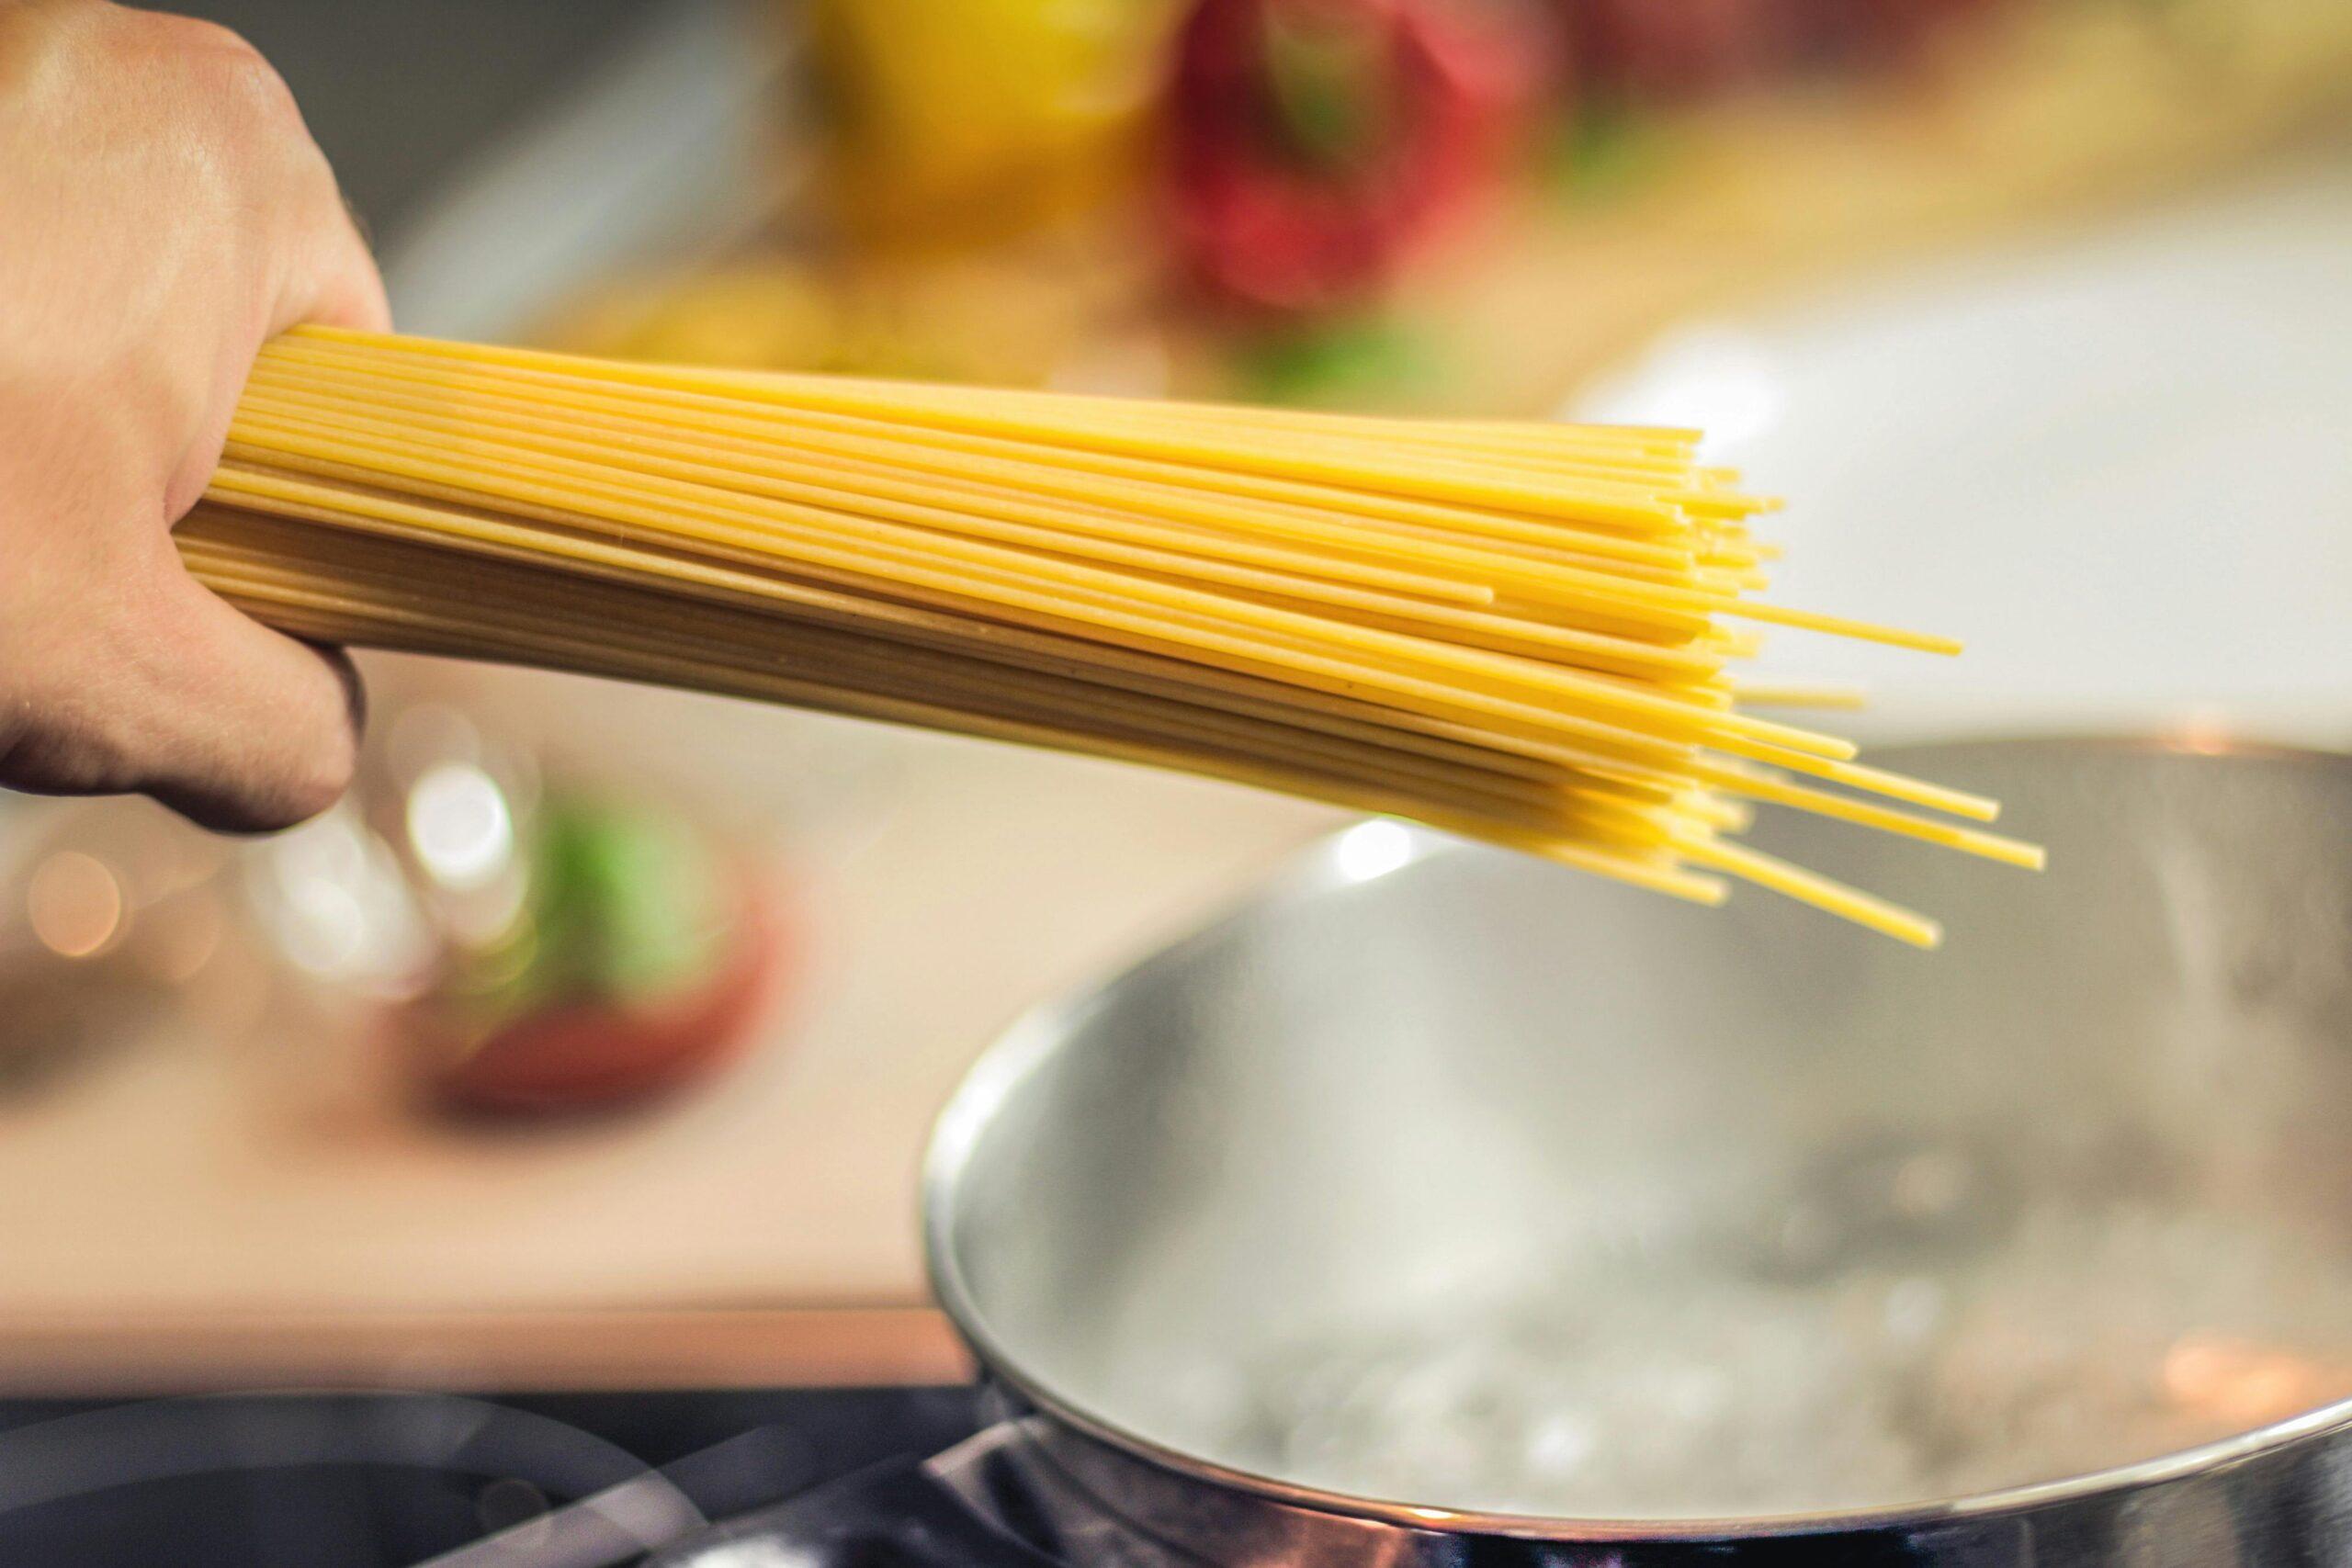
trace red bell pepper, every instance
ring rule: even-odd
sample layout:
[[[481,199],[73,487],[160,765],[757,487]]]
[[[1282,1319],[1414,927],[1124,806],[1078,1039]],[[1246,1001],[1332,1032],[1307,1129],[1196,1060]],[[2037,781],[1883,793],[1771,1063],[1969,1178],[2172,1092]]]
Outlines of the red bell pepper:
[[[1451,224],[1494,186],[1543,65],[1540,30],[1513,25],[1513,11],[1432,0],[1202,0],[1181,31],[1171,94],[1168,186],[1174,243],[1193,276],[1220,299],[1278,312],[1316,312],[1355,302],[1376,290],[1403,260]]]

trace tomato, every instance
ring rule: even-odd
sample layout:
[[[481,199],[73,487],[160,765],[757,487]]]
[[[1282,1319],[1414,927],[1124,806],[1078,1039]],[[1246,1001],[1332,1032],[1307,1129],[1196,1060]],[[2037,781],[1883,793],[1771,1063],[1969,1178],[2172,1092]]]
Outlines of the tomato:
[[[493,1030],[469,1049],[452,1049],[445,1037],[426,1085],[444,1104],[473,1111],[505,1113],[583,1111],[613,1108],[659,1096],[724,1066],[748,1045],[753,1025],[788,967],[789,945],[771,899],[747,895],[744,913],[729,948],[712,973],[675,993],[628,1000],[598,997],[560,999]],[[428,1022],[428,1040],[438,1032]]]
[[[1167,182],[1171,227],[1180,257],[1197,280],[1220,299],[1274,311],[1322,311],[1363,298],[1492,187],[1542,64],[1541,34],[1510,23],[1515,13],[1421,0],[1203,0],[1182,28],[1171,95]]]
[[[540,807],[522,841],[523,900],[495,936],[452,949],[438,986],[412,1010],[410,1029],[424,1086],[442,1102],[481,1110],[550,1111],[593,1109],[651,1096],[716,1066],[741,1049],[786,951],[777,902],[762,878],[677,812],[554,791]]]

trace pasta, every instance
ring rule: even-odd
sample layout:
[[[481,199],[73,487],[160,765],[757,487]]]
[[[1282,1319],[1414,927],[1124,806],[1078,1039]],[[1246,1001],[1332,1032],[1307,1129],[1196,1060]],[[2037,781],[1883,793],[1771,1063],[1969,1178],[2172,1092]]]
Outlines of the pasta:
[[[1994,803],[1860,765],[1850,743],[1754,712],[1767,703],[1845,702],[1839,691],[1740,686],[1729,671],[1756,648],[1746,623],[1800,627],[1943,653],[1948,640],[1789,608],[1753,597],[1775,552],[1748,525],[1770,505],[1694,459],[1690,431],[1524,423],[1420,422],[829,378],[684,369],[306,327],[263,350],[208,494],[175,534],[190,571],[245,611],[300,637],[645,681],[1168,767],[1406,817],[1687,899],[1719,901],[1730,878],[1751,881],[1923,946],[1938,940],[1935,923],[1736,843],[1752,801],[1816,812],[2018,865],[2039,866],[2039,850],[1985,830]]]

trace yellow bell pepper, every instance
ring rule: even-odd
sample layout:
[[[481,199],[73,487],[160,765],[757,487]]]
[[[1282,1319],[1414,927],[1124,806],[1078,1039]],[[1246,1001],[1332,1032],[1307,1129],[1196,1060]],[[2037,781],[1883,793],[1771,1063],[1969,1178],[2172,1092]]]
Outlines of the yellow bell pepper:
[[[843,226],[859,238],[891,241],[956,241],[1003,233],[1096,200],[1131,177],[1139,130],[1157,96],[1177,6],[1171,0],[810,0],[806,34],[826,128],[826,185]]]

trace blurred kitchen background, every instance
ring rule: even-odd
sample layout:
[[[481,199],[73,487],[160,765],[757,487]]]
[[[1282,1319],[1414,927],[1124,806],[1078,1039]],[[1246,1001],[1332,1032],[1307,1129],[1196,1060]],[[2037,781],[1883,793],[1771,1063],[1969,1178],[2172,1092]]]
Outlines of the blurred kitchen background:
[[[405,330],[653,358],[1379,409],[1702,422],[1722,455],[1792,497],[1784,597],[1967,636],[1972,657],[1943,669],[1792,641],[1774,671],[1868,681],[1864,735],[2165,722],[2343,743],[2352,720],[2352,8],[2339,0],[221,0],[188,6],[241,29],[280,66],[375,239]],[[0,1385],[76,1391],[362,1382],[475,1386],[925,1381],[960,1365],[920,1275],[914,1167],[925,1123],[966,1064],[1015,1012],[1185,927],[1338,818],[1324,808],[1136,770],[568,678],[374,657],[368,777],[344,809],[275,840],[211,840],[139,803],[0,803]]]

